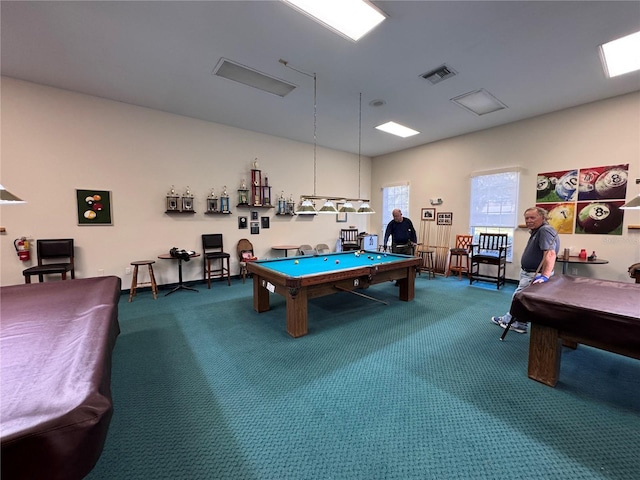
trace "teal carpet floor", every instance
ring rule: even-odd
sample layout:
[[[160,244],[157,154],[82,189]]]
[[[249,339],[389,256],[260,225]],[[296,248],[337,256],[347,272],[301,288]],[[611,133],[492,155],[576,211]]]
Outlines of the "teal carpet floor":
[[[583,346],[563,351],[560,381],[554,389],[527,378],[528,336],[511,332],[503,343],[498,339],[503,330],[489,321],[491,315],[505,313],[514,287],[471,286],[452,277],[429,280],[424,276],[417,278],[414,302],[399,302],[397,289],[390,282],[370,288],[368,294],[389,302],[388,306],[344,293],[309,301],[309,335],[294,340],[285,331],[285,299],[272,294],[270,311],[259,315],[252,310],[252,281],[216,282],[210,290],[198,283],[199,292],[181,291],[154,301],[150,292],[141,292],[131,304],[123,294],[119,305],[121,330],[114,352],[112,379],[114,413],[102,457],[88,478],[92,480],[177,479],[624,479],[640,479],[640,361]]]

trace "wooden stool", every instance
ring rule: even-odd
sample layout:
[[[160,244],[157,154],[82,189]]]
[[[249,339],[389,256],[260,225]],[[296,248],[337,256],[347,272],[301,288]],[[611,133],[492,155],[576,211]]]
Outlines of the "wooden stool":
[[[153,294],[154,300],[157,299],[157,293],[158,291],[152,265],[156,261],[148,260],[141,261],[135,261],[130,263],[134,268],[133,272],[129,298],[128,302],[132,302],[133,297],[136,295],[137,288],[140,286],[150,286]],[[138,267],[148,265],[149,277],[150,281],[145,283],[138,284],[137,279],[138,271]]]
[[[428,279],[435,278],[435,269],[433,256],[434,250],[419,250],[419,253],[423,260],[423,264],[420,269],[420,271],[426,270],[428,273]]]

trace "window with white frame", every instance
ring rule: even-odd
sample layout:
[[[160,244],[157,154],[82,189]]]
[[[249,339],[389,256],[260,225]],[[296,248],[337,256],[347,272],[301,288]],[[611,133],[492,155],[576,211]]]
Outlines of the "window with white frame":
[[[480,233],[506,233],[509,238],[509,247],[507,251],[507,261],[512,261],[513,250],[512,246],[514,233],[518,219],[518,202],[519,180],[520,176],[518,171],[507,171],[498,173],[477,174],[472,177],[471,188],[470,213],[470,231],[476,242]]]
[[[409,184],[405,183],[406,184],[391,185],[383,187],[382,192],[382,202],[383,206],[382,215],[382,234],[379,243],[381,246],[384,239],[384,234],[387,226],[390,221],[393,220],[392,211],[395,209],[400,209],[405,217],[410,218],[409,211]]]

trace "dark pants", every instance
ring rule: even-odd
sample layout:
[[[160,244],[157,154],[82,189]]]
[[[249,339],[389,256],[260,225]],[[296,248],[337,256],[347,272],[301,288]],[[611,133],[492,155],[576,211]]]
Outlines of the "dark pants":
[[[413,249],[412,245],[408,244],[392,244],[392,248],[391,249],[392,253],[402,254],[409,255],[413,256]]]

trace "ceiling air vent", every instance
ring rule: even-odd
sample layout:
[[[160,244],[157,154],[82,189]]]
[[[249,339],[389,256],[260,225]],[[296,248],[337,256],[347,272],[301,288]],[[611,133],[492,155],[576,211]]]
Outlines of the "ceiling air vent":
[[[212,73],[217,76],[223,77],[258,89],[281,97],[285,96],[297,87],[295,85],[280,79],[267,75],[263,73],[227,59],[221,58]]]
[[[446,79],[456,75],[457,73],[456,71],[446,65],[442,65],[436,69],[421,75],[420,76],[433,84],[436,84]]]

